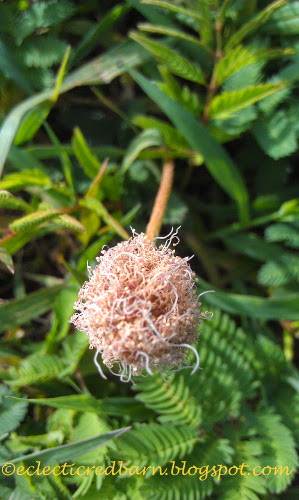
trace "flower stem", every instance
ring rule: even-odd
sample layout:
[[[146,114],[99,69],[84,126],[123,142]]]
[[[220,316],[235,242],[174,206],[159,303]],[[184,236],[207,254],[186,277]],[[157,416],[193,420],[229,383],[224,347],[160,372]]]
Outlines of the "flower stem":
[[[148,223],[146,231],[146,237],[148,240],[152,240],[157,237],[160,231],[165,213],[168,201],[171,193],[173,181],[174,173],[174,164],[173,160],[168,159],[164,164],[159,188],[155,201],[149,223]]]

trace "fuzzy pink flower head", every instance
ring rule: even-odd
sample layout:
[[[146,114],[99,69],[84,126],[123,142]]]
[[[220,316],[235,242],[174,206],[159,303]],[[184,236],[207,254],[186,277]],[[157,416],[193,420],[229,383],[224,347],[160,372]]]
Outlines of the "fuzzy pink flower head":
[[[102,356],[103,363],[111,369],[115,363],[119,364],[119,376],[124,380],[141,373],[144,368],[151,375],[153,368],[161,372],[168,368],[182,368],[187,356],[187,350],[191,348],[197,357],[196,369],[199,363],[198,354],[190,344],[198,341],[198,329],[200,318],[206,315],[200,313],[198,299],[195,289],[195,275],[191,269],[187,258],[178,257],[169,247],[177,237],[177,233],[172,234],[166,242],[158,247],[152,242],[147,240],[143,233],[138,235],[133,230],[133,236],[130,240],[122,242],[107,250],[103,249],[94,270],[89,267],[89,281],[85,282],[79,293],[79,299],[74,306],[77,311],[70,319],[77,329],[87,333],[91,347],[96,349],[95,363],[104,377],[96,358],[99,352]]]

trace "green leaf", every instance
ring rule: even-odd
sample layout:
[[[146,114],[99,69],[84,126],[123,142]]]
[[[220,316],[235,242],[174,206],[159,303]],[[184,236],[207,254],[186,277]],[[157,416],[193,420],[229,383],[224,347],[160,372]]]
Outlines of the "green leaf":
[[[12,145],[9,152],[8,156],[8,160],[9,164],[13,165],[14,169],[18,172],[24,171],[25,170],[29,171],[34,170],[40,171],[44,177],[44,174],[49,175],[52,171],[42,163],[35,156],[35,155],[30,152],[13,145]],[[31,175],[28,171],[26,175]],[[49,178],[49,185],[51,182]]]
[[[0,69],[3,74],[8,78],[12,79],[14,82],[16,84],[30,94],[33,90],[31,84],[23,73],[23,71],[19,64],[14,55],[8,48],[2,40],[0,40]]]
[[[112,234],[108,234],[110,235],[105,235],[100,238],[90,245],[81,255],[77,266],[79,271],[83,271],[87,269],[86,268],[88,261],[92,261],[99,253],[101,249],[104,245],[108,244],[109,242],[112,238]]]
[[[57,149],[65,179],[73,194],[75,190],[74,186],[73,173],[73,167],[70,159],[67,153],[53,130],[50,125],[46,122],[44,122],[44,126],[47,132],[49,137],[53,144]]]
[[[14,272],[14,266],[13,261],[10,255],[7,250],[3,247],[0,247],[0,260],[9,271],[13,274]]]
[[[274,286],[276,287],[288,284],[294,282],[299,282],[299,257],[290,253],[285,252],[280,255],[276,260],[268,260],[262,267],[259,271],[258,276],[258,280],[262,285],[267,286]]]
[[[79,286],[70,283],[67,288],[63,288],[56,296],[53,306],[53,320],[51,329],[46,338],[45,344],[45,350],[50,353],[55,351],[59,342],[60,342],[66,337],[71,326],[69,320],[74,311],[74,303],[78,298]]]
[[[181,39],[186,41],[197,45],[202,46],[202,44],[199,39],[184,32],[177,29],[172,28],[165,26],[160,26],[148,23],[140,23],[138,24],[138,28],[141,32],[142,31],[169,36],[171,36],[175,38]]]
[[[238,203],[241,219],[245,221],[248,217],[248,194],[242,178],[237,168],[225,151],[209,134],[202,124],[196,118],[168,96],[154,84],[140,74],[135,71],[130,70],[130,73],[137,82],[143,89],[160,107],[184,136],[194,150],[198,152],[203,156],[208,169],[215,179],[228,194]]]
[[[260,146],[265,152],[267,154],[276,160],[289,155],[297,150],[297,129],[298,125],[296,115],[291,109],[288,111],[284,109],[276,111],[266,120],[259,120],[255,122],[252,128],[252,132],[256,140]]]
[[[259,434],[262,440],[263,454],[259,459],[261,467],[279,467],[283,468],[288,466],[289,471],[293,470],[292,474],[271,474],[265,476],[266,484],[270,491],[274,493],[280,493],[285,490],[295,476],[298,460],[294,439],[289,429],[282,423],[279,415],[264,412],[259,415],[253,415],[249,422],[251,427]]]
[[[170,16],[160,12],[159,10],[147,5],[143,5],[145,4],[139,0],[128,0],[128,3],[134,7],[140,14],[152,23],[156,25],[166,26],[169,27],[174,28],[178,27],[174,21]]]
[[[132,164],[139,155],[140,152],[145,149],[152,146],[159,146],[163,145],[163,141],[161,135],[159,131],[153,128],[148,128],[133,139],[129,145],[126,153],[123,159],[121,168],[121,172],[124,174]]]
[[[113,459],[120,460],[125,460],[130,465],[134,465],[138,464],[140,468],[147,466],[160,466],[172,460],[184,459],[187,455],[191,453],[195,444],[199,439],[198,430],[187,425],[182,425],[178,426],[168,423],[167,426],[155,423],[148,424],[135,424],[134,428],[119,439],[116,446],[117,450],[112,452]]]
[[[85,333],[79,332],[77,331],[70,335],[66,338],[63,344],[63,360],[67,367],[60,373],[59,377],[63,379],[65,376],[72,375],[76,370],[80,361],[86,350],[89,344],[88,338]]]
[[[0,181],[0,189],[3,190],[17,191],[30,186],[50,186],[51,182],[50,178],[43,172],[37,169],[27,170],[6,175],[4,179]]]
[[[47,117],[53,105],[53,101],[46,101],[32,109],[27,112],[22,120],[14,141],[14,145],[20,145],[33,139],[35,135]]]
[[[251,295],[245,295],[225,292],[215,289],[215,287],[200,278],[199,279],[200,286],[203,291],[207,290],[214,289],[216,293],[205,295],[205,301],[214,306],[233,314],[240,314],[259,319],[270,320],[278,319],[299,320],[299,294],[293,294],[292,297],[280,298],[264,298]]]
[[[198,22],[198,32],[200,33],[200,37],[203,43],[207,46],[212,45],[213,37],[213,33],[214,27],[212,23],[211,0],[193,0],[193,4],[196,10],[200,14],[200,18]],[[216,29],[216,23],[215,26]]]
[[[74,13],[74,7],[73,3],[67,0],[49,0],[47,1],[42,1],[37,3],[33,3],[18,19],[14,27],[14,31],[18,44],[21,44],[24,39],[38,28],[46,28],[55,25],[68,18]]]
[[[150,377],[141,378],[140,376],[133,379],[138,383],[134,386],[134,390],[141,391],[136,395],[136,399],[144,403],[146,407],[150,408],[159,415],[158,420],[161,422],[170,422],[178,424],[186,424],[192,427],[198,427],[201,421],[201,409],[196,400],[192,396],[189,388],[182,375],[176,378],[172,374],[169,381],[165,381],[160,374],[156,373]]]
[[[135,32],[131,32],[129,37],[140,44],[157,58],[161,63],[165,64],[169,71],[179,76],[188,80],[202,84],[204,84],[205,81],[203,73],[199,65],[182,56],[176,51],[166,46],[159,42],[154,41],[145,36]]]
[[[286,86],[283,84],[279,83],[277,84],[264,84],[233,91],[229,92],[224,92],[217,96],[211,101],[210,108],[210,115],[212,119],[227,119],[234,113],[249,106],[262,99],[280,90]]]
[[[21,456],[17,458],[8,460],[10,463],[17,464],[21,462],[32,461],[33,459],[40,460],[43,465],[47,464],[62,463],[71,461],[75,458],[91,451],[106,443],[106,442],[119,436],[130,429],[130,427],[125,427],[108,433],[81,440],[73,443],[60,446]]]
[[[65,92],[75,87],[99,83],[107,83],[124,72],[127,67],[135,66],[146,60],[148,56],[146,51],[134,43],[128,43],[126,42],[114,47],[102,56],[100,56],[87,63],[67,76],[64,80],[59,90],[60,94]],[[21,120],[26,112],[43,102],[53,98],[53,93],[54,89],[52,88],[29,98],[19,104],[8,114],[3,123],[1,128],[0,135],[1,150],[0,151],[0,175],[1,175],[7,156]]]
[[[56,218],[63,213],[63,211],[55,210],[46,210],[44,211],[36,212],[25,216],[21,218],[16,220],[9,225],[10,229],[16,233],[23,232],[34,229],[44,223],[52,220]]]
[[[12,209],[28,211],[32,210],[31,206],[22,199],[14,196],[12,194],[5,190],[0,190],[0,206],[1,208]]]
[[[93,412],[85,412],[79,415],[78,423],[74,429],[74,440],[78,441],[79,440],[89,438],[94,436],[105,432],[109,432],[111,429],[110,425],[102,418],[101,418]],[[83,455],[78,459],[78,463],[88,466],[91,464],[101,464],[107,453],[107,446],[104,446],[99,449],[93,451]]]
[[[97,158],[91,151],[80,129],[77,126],[74,130],[72,141],[73,150],[75,155],[87,176],[93,179],[99,173],[101,166],[100,162]]]
[[[264,30],[268,33],[288,36],[293,35],[299,35],[299,1],[293,1],[282,7],[279,11],[274,13],[269,22],[265,25]]]
[[[26,40],[18,50],[19,55],[22,59],[26,66],[39,68],[47,67],[51,66],[60,62],[64,55],[67,45],[64,41],[58,39],[51,36],[45,36],[45,35]]]
[[[240,233],[235,235],[225,238],[225,242],[231,248],[235,249],[239,252],[259,261],[265,262],[270,259],[274,259],[278,258],[281,254],[282,248],[277,245],[272,244],[267,242],[260,238],[256,235],[251,233]]]
[[[0,304],[0,316],[1,314],[0,333],[8,329],[16,327],[28,322],[33,319],[45,313],[50,309],[57,294],[63,287],[63,285],[56,286],[40,290],[32,293],[20,299],[13,300]]]
[[[246,37],[265,23],[275,11],[281,7],[286,4],[287,0],[277,0],[270,4],[266,8],[259,12],[247,22],[243,24],[241,28],[234,33],[228,40],[225,46],[225,50],[227,50],[234,46],[238,44]]]
[[[59,409],[70,410],[81,412],[94,412],[103,415],[108,415],[123,416],[124,412],[136,418],[152,413],[144,409],[143,405],[135,400],[131,397],[117,397],[105,398],[101,400],[97,400],[91,396],[83,395],[71,395],[69,396],[64,396],[53,398],[26,399],[27,402],[55,408]],[[22,400],[24,399],[14,397],[14,399]]]
[[[64,55],[61,61],[60,66],[58,70],[56,78],[52,96],[51,95],[51,100],[55,103],[57,100],[59,96],[61,87],[64,79],[67,72],[67,65],[70,55],[71,51],[71,47],[69,44],[66,48]]]
[[[123,15],[127,13],[130,7],[127,3],[117,5],[107,12],[99,22],[93,25],[79,43],[78,47],[74,50],[72,55],[70,59],[72,64],[77,63],[94,49],[98,43],[110,29]]]
[[[187,152],[189,151],[189,144],[179,131],[174,127],[168,123],[159,119],[155,117],[142,115],[138,115],[133,118],[132,123],[146,130],[149,129],[157,129],[162,135],[164,139],[166,145],[171,148],[177,150],[183,150]]]
[[[28,403],[26,399],[19,400],[15,400],[5,397],[12,395],[11,390],[6,386],[1,384],[0,387],[0,436],[8,432],[15,430],[23,419],[27,412],[28,407]]]
[[[224,81],[242,68],[259,61],[266,61],[273,58],[282,58],[280,57],[294,54],[293,49],[267,49],[263,48],[259,49],[255,49],[251,46],[245,47],[241,45],[237,45],[237,46],[227,51],[215,66],[215,76],[218,84],[221,85]]]
[[[167,2],[169,1],[157,0],[142,0],[142,4],[155,6],[158,7],[174,12],[185,15],[186,16],[196,20],[201,20],[202,18],[201,14],[197,11],[192,9],[187,9],[175,3]]]
[[[56,378],[63,368],[63,362],[55,355],[35,353],[32,355],[28,356],[18,365],[10,370],[10,377],[9,384],[17,387],[34,384]]]
[[[110,227],[126,241],[129,237],[127,231],[123,228],[119,222],[111,216],[103,204],[99,200],[92,198],[85,198],[84,200],[80,200],[80,205],[98,214],[106,223]]]
[[[299,229],[298,224],[284,223],[276,223],[278,224],[273,224],[267,227],[265,231],[265,236],[266,240],[271,242],[284,241],[286,245],[295,248],[299,248]]]
[[[63,214],[65,215],[61,215],[56,219],[55,220],[55,224],[57,224],[76,233],[84,233],[86,232],[86,228],[76,219],[68,214]]]

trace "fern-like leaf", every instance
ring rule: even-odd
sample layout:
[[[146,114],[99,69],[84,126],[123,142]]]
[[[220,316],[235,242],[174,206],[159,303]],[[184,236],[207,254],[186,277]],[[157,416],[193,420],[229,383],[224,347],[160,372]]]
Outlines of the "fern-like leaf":
[[[169,71],[179,76],[188,80],[202,84],[204,84],[205,81],[203,73],[199,65],[182,56],[176,51],[162,44],[152,40],[147,37],[133,31],[130,35],[132,39],[141,45],[150,52],[161,62],[166,65]]]
[[[222,84],[225,80],[244,67],[254,63],[293,54],[295,52],[291,49],[255,49],[252,47],[246,47],[239,45],[229,50],[221,59],[220,59],[215,68],[215,74],[218,84]]]
[[[71,335],[67,337],[63,344],[63,361],[67,367],[61,372],[60,377],[62,378],[68,375],[72,375],[76,370],[78,365],[88,346],[88,339],[86,335],[81,332],[77,331]]]
[[[276,10],[285,5],[287,0],[276,0],[261,11],[257,14],[251,19],[247,22],[242,25],[242,27],[238,30],[230,37],[225,46],[226,50],[238,44],[246,37],[265,23]]]
[[[218,488],[218,491],[221,496],[221,500],[259,500],[260,496],[266,493],[265,478],[261,475],[255,475],[250,472],[254,469],[252,468],[260,466],[259,456],[262,452],[261,443],[257,440],[238,440],[239,436],[238,435],[237,440],[233,439],[235,442],[235,447],[234,464],[240,464],[244,463],[246,467],[241,475],[241,473],[223,478]]]
[[[270,156],[275,159],[278,159],[287,156],[296,151],[297,147],[297,134],[298,124],[295,116],[292,112],[292,110],[286,110],[282,109],[273,113],[273,115],[266,120],[268,121],[262,120],[257,121],[253,126],[252,130],[253,134],[261,148]]]
[[[51,26],[56,25],[68,18],[74,13],[74,4],[67,0],[51,0],[47,1],[41,1],[30,5],[30,8],[20,15],[18,20],[14,27],[14,32],[17,43],[21,44],[23,40],[37,29],[40,28],[47,28]]]
[[[36,353],[23,360],[17,368],[12,368],[10,373],[12,378],[9,382],[10,385],[15,386],[21,386],[33,384],[53,379],[63,370],[63,362],[55,355],[43,354]]]
[[[206,440],[205,442],[195,445],[193,452],[183,461],[177,461],[167,467],[168,475],[156,475],[146,480],[141,489],[142,492],[148,500],[201,500],[212,493],[214,486],[213,478],[209,474],[205,479],[199,480],[201,474],[204,478],[205,467],[202,468],[201,473],[194,471],[194,466],[200,468],[203,466],[208,466],[211,468],[220,464],[226,464],[231,462],[231,458],[233,451],[227,439],[218,439],[214,437]],[[184,475],[176,468],[182,468],[186,471]],[[191,466],[190,475],[185,475]],[[172,471],[171,467],[174,467]]]
[[[225,119],[229,117],[234,113],[249,106],[282,89],[285,85],[281,83],[277,84],[265,84],[233,91],[229,92],[224,92],[213,99],[210,106],[210,116],[214,119]]]
[[[25,65],[29,67],[42,68],[46,68],[59,63],[62,59],[67,48],[67,44],[59,39],[48,36],[40,36],[33,39],[29,39],[24,42],[19,50],[19,55],[22,59]]]
[[[141,391],[136,395],[136,399],[143,402],[148,408],[152,409],[159,414],[158,420],[161,422],[171,422],[179,424],[187,424],[194,427],[198,426],[201,420],[201,411],[195,400],[191,397],[189,388],[181,375],[175,379],[172,375],[169,382],[164,381],[160,374],[154,374],[152,377],[137,379],[137,383],[134,389]]]
[[[125,465],[132,465],[140,467],[151,466],[161,466],[171,460],[182,459],[192,452],[195,444],[198,440],[198,432],[196,429],[186,425],[176,426],[171,424],[163,425],[155,423],[148,424],[135,424],[134,428],[116,442],[117,452],[112,453],[113,459],[125,461]]]
[[[264,28],[267,33],[279,34],[282,35],[299,35],[299,4],[298,0],[293,2],[290,2],[282,7],[279,11],[274,13],[270,20]]]
[[[11,390],[5,385],[1,384],[0,387],[0,423],[1,435],[14,430],[18,427],[20,423],[23,419],[27,412],[28,404],[25,399],[21,401],[16,400],[8,398],[7,396],[12,396],[13,394]]]
[[[285,253],[276,260],[265,263],[259,271],[258,276],[258,280],[262,285],[267,286],[281,286],[293,282],[299,282],[299,256],[287,253]]]
[[[210,427],[215,422],[224,420],[229,417],[236,417],[240,414],[242,401],[253,396],[254,392],[253,382],[254,378],[254,351],[253,346],[245,333],[241,328],[237,328],[235,323],[228,315],[216,310],[212,319],[203,323],[201,329],[201,334],[197,349],[199,353],[203,369],[187,380],[192,393],[202,408],[204,425]]]
[[[267,227],[265,231],[265,237],[268,241],[273,242],[281,241],[285,242],[285,244],[295,248],[299,248],[299,221],[297,224],[295,221],[292,223],[279,223],[273,224]]]
[[[298,464],[298,459],[294,440],[290,431],[285,425],[281,423],[281,419],[277,414],[264,413],[250,418],[251,427],[253,424],[257,433],[261,438],[263,454],[259,457],[260,467],[272,467],[283,468],[288,467],[289,473],[275,474],[265,475],[265,481],[270,492],[278,493],[282,492],[292,480],[296,472],[296,468]]]

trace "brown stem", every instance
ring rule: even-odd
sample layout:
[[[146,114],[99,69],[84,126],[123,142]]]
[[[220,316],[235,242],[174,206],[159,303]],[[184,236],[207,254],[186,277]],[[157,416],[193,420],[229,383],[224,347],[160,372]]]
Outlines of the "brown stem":
[[[173,182],[174,172],[174,165],[173,160],[168,159],[164,164],[159,188],[155,201],[150,220],[147,226],[146,233],[146,237],[148,240],[152,240],[157,237],[160,231],[165,213],[167,205],[171,192]]]

